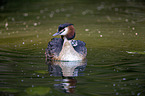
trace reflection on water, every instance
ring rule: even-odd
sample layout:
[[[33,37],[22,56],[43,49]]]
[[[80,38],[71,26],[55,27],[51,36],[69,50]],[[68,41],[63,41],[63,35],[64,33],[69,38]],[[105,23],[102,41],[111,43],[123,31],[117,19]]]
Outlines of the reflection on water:
[[[60,80],[55,80],[58,81],[62,82],[59,84],[54,84],[54,87],[62,90],[67,93],[74,93],[77,81],[78,80],[74,77],[78,76],[82,76],[82,72],[85,70],[87,63],[87,61],[70,62],[52,61],[49,61],[47,62],[48,66],[48,70],[50,74],[50,76],[60,76],[63,78]]]

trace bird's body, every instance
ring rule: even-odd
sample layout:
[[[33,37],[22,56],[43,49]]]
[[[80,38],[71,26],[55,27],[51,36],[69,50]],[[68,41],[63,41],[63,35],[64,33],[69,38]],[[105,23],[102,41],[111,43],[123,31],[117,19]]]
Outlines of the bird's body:
[[[58,32],[53,35],[53,36],[57,35],[61,35],[63,37],[61,38],[53,38],[48,44],[48,46],[46,50],[46,54],[49,59],[57,60],[66,61],[76,61],[83,60],[85,59],[87,54],[87,50],[85,46],[85,43],[83,41],[77,40],[71,40],[75,37],[75,33],[73,25],[68,23],[64,23],[66,24],[61,24],[58,29]]]

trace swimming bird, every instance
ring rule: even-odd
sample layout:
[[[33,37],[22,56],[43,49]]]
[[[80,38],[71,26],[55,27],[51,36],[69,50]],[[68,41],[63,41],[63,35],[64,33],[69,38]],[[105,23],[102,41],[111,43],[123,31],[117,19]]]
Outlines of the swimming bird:
[[[86,58],[87,52],[87,48],[84,46],[86,45],[85,42],[78,40],[73,40],[75,36],[75,29],[73,25],[74,24],[67,23],[63,23],[65,24],[60,24],[58,27],[58,32],[52,35],[55,36],[59,35],[62,37],[60,38],[56,38],[50,39],[52,40],[48,43],[48,47],[46,48],[46,52],[45,52],[48,59],[56,60],[65,61],[76,61],[85,60]]]

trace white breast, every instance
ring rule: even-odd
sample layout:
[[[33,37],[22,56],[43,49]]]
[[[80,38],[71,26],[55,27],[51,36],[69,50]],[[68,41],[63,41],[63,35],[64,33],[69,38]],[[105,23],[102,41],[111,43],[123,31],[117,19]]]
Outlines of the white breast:
[[[84,59],[82,55],[76,52],[73,47],[70,40],[67,40],[65,37],[64,41],[63,46],[58,58],[60,59],[58,60],[67,61],[74,61],[83,60]]]

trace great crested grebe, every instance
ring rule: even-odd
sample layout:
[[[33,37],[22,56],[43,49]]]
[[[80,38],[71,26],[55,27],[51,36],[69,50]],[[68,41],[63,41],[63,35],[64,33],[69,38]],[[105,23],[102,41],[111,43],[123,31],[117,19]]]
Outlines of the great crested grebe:
[[[54,34],[53,35],[53,36],[60,35],[61,35],[61,38],[54,38],[48,43],[48,47],[46,48],[46,52],[45,52],[48,59],[56,60],[67,61],[75,61],[84,60],[86,58],[87,52],[87,48],[84,46],[86,45],[83,41],[77,40],[72,40],[75,36],[75,30],[73,24],[67,23],[63,24],[60,24],[58,28],[58,32]]]

